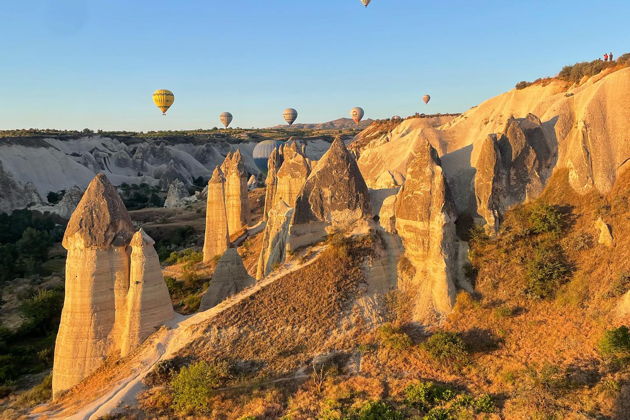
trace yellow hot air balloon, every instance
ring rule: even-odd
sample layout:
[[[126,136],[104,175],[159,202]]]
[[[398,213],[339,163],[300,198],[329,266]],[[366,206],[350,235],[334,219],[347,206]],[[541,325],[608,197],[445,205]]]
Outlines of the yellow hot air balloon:
[[[153,94],[153,100],[156,105],[162,112],[165,116],[167,111],[174,102],[174,95],[171,91],[164,89],[158,89]]]
[[[361,0],[361,3],[367,8],[371,1],[372,0]]]

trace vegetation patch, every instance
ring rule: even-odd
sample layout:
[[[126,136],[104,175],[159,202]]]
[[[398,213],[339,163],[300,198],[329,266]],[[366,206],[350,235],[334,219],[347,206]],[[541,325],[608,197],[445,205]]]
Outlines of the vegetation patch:
[[[436,361],[444,365],[455,367],[462,367],[470,362],[469,352],[465,343],[458,333],[443,331],[439,331],[430,336],[422,345],[422,348]]]

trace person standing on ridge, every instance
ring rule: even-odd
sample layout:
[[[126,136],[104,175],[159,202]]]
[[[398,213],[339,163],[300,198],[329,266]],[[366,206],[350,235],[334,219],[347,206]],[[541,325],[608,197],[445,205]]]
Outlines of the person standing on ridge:
[[[609,54],[609,61],[611,61],[612,63],[613,59],[613,54],[611,51]]]
[[[605,53],[604,56],[604,62],[607,62],[608,60],[608,53]]]

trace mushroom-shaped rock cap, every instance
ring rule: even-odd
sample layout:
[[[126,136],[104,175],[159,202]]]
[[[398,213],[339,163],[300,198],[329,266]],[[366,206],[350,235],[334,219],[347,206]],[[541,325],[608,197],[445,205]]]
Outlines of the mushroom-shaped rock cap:
[[[147,245],[151,246],[155,244],[155,242],[143,229],[139,229],[133,236],[130,243],[130,246],[135,247],[143,247]]]
[[[79,239],[83,248],[107,248],[111,246],[124,246],[128,244],[134,232],[133,225],[126,208],[114,186],[108,180],[105,175],[100,173],[91,181],[71,217],[66,229],[62,244],[67,250]]]

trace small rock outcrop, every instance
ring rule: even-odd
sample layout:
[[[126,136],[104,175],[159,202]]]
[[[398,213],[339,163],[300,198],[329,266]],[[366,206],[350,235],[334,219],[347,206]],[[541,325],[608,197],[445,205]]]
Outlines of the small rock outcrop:
[[[225,178],[225,201],[228,224],[228,229],[230,237],[241,232],[248,224],[249,205],[248,200],[247,175],[240,151],[238,150],[227,155],[221,167]]]
[[[185,199],[189,196],[188,190],[183,182],[179,179],[175,179],[170,185],[168,190],[166,199],[164,205],[165,208],[180,208],[185,207],[186,203]]]
[[[554,155],[546,140],[540,120],[530,113],[526,118],[510,118],[507,122],[505,130],[501,135],[490,135],[478,145],[479,149],[474,183],[478,214],[485,220],[489,231],[494,232],[498,229],[505,213],[512,206],[529,200],[539,195],[543,190],[546,179],[550,176],[553,166]]]
[[[369,192],[354,158],[341,139],[337,138],[310,174],[302,190],[297,198],[289,235],[288,249],[293,250],[300,247],[311,244],[325,236],[330,229],[345,229],[357,221],[371,217],[371,210]]]
[[[134,234],[130,243],[131,252],[130,261],[130,275],[129,290],[127,294],[127,317],[121,341],[121,357],[125,356],[144,341],[157,327],[163,325],[175,315],[168,290],[163,277],[158,255],[154,247],[154,241],[142,229]]]
[[[57,214],[61,217],[67,220],[69,219],[81,200],[83,192],[78,186],[74,186],[66,192],[60,201],[55,206],[53,212]]]
[[[207,194],[206,226],[203,253],[203,258],[204,262],[208,262],[214,258],[223,255],[229,245],[228,221],[226,208],[225,195],[225,181],[221,169],[217,167],[208,183]]]
[[[159,267],[152,244],[144,243],[142,253],[145,257],[138,256],[138,250],[129,252],[128,246],[134,233],[132,222],[118,193],[103,174],[99,174],[92,180],[68,223],[62,244],[67,249],[65,298],[59,330],[56,340],[53,371],[53,395],[74,386],[99,367],[108,356],[120,356],[123,342],[128,350],[145,338],[151,328],[155,328],[172,314],[172,305],[162,296],[155,302],[150,302],[145,298],[156,295],[151,291],[161,288],[155,284],[164,281],[155,272]],[[134,303],[132,328],[128,323],[130,312],[128,305],[130,299]],[[132,281],[143,284],[130,287]],[[124,336],[131,331],[134,337]]]
[[[199,310],[204,311],[209,309],[217,305],[227,298],[238,293],[247,287],[252,286],[255,282],[253,278],[248,274],[246,269],[240,256],[235,248],[228,248],[219,261],[213,275],[208,289],[202,298]]]
[[[455,228],[456,213],[437,153],[428,142],[419,142],[411,157],[407,169],[406,180],[395,201],[395,223],[397,232],[402,240],[406,264],[400,264],[399,289],[411,296],[413,303],[412,317],[415,322],[432,323],[451,311],[455,300],[457,279],[457,244]]]
[[[261,279],[271,272],[275,265],[283,261],[285,257],[286,240],[287,240],[290,221],[293,214],[293,209],[287,205],[284,201],[280,201],[270,212],[263,235],[263,240],[262,247],[257,266],[256,278]]]
[[[595,226],[599,232],[598,243],[605,246],[610,247],[613,245],[613,238],[610,227],[607,223],[606,224],[600,216],[596,221]]]

